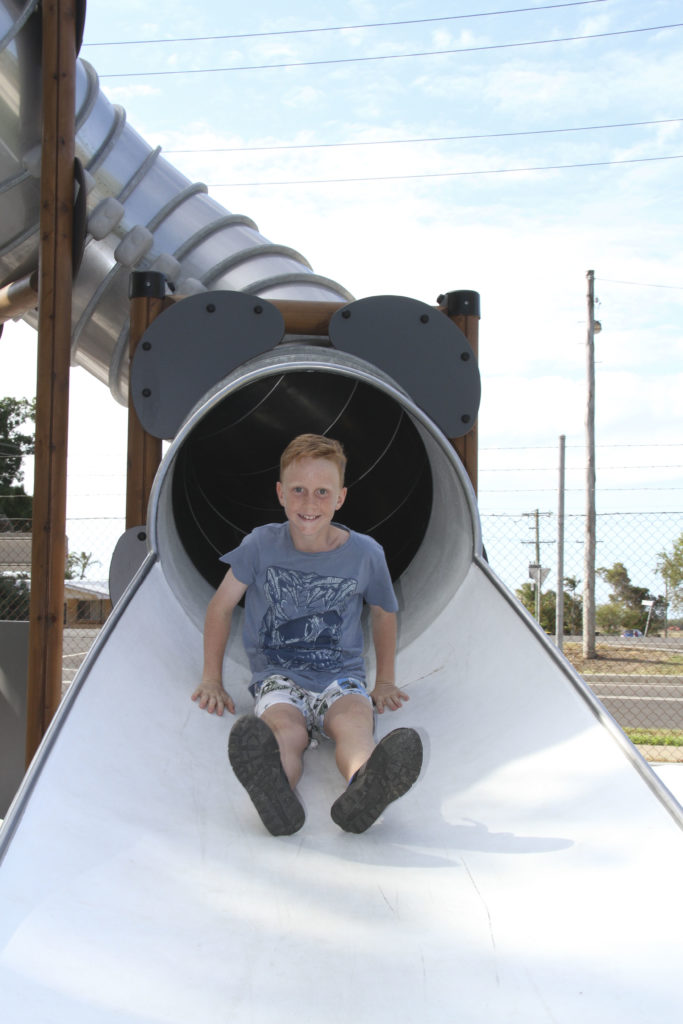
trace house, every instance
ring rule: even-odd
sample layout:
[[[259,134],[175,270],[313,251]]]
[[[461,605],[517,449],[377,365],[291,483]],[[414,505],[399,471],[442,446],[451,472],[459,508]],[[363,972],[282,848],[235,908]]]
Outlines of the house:
[[[100,627],[106,620],[112,609],[108,582],[104,581],[76,580],[66,580],[64,585],[65,609],[64,626],[69,627]]]

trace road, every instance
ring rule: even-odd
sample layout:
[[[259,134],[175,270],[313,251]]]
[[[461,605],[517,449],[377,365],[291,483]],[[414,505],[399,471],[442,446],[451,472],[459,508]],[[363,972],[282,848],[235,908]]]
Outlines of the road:
[[[591,689],[623,728],[646,728],[683,730],[683,675],[655,675],[593,674],[583,676]]]

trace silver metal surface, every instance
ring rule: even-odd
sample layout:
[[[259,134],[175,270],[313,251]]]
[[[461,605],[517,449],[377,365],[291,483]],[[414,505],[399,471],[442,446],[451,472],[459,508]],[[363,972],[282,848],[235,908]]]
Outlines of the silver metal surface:
[[[247,291],[267,297],[321,300],[348,300],[353,296],[339,284],[314,273],[303,256],[285,245],[275,245],[261,235],[251,218],[230,214],[206,193],[206,186],[188,181],[126,122],[125,111],[109,102],[100,91],[96,72],[86,61],[78,60],[76,90],[76,154],[88,173],[87,215],[96,215],[108,199],[115,199],[124,210],[104,238],[88,236],[81,268],[74,286],[72,360],[108,385],[117,401],[126,404],[128,381],[128,280],[131,269],[144,270],[160,265],[172,271],[171,284],[182,294],[204,288]],[[40,145],[40,16],[36,0],[23,6],[10,0],[0,0],[0,281],[0,287],[37,268],[38,241]],[[129,263],[136,231],[143,240],[142,228],[152,235],[147,248],[138,248],[138,257]],[[35,313],[27,313],[25,319],[36,327]],[[103,222],[100,216],[96,220],[98,236]]]

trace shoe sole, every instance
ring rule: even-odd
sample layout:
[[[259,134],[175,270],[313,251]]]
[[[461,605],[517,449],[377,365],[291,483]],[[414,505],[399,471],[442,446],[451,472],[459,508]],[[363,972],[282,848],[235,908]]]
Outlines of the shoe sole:
[[[330,814],[335,823],[345,831],[357,834],[364,832],[373,824],[388,805],[406,793],[418,778],[422,766],[423,754],[422,744],[419,735],[414,729],[402,728],[393,731],[381,740],[356,778],[332,806]]]
[[[305,820],[304,810],[289,784],[281,762],[277,740],[269,727],[256,716],[245,716],[236,722],[229,735],[228,752],[230,763],[237,778],[246,790],[264,825],[272,835],[291,835],[301,828]]]

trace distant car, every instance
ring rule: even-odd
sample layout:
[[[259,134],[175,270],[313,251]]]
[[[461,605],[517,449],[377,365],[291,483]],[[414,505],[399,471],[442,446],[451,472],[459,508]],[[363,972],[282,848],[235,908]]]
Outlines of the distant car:
[[[635,638],[642,637],[643,633],[637,629],[627,629],[621,634],[623,638]]]

